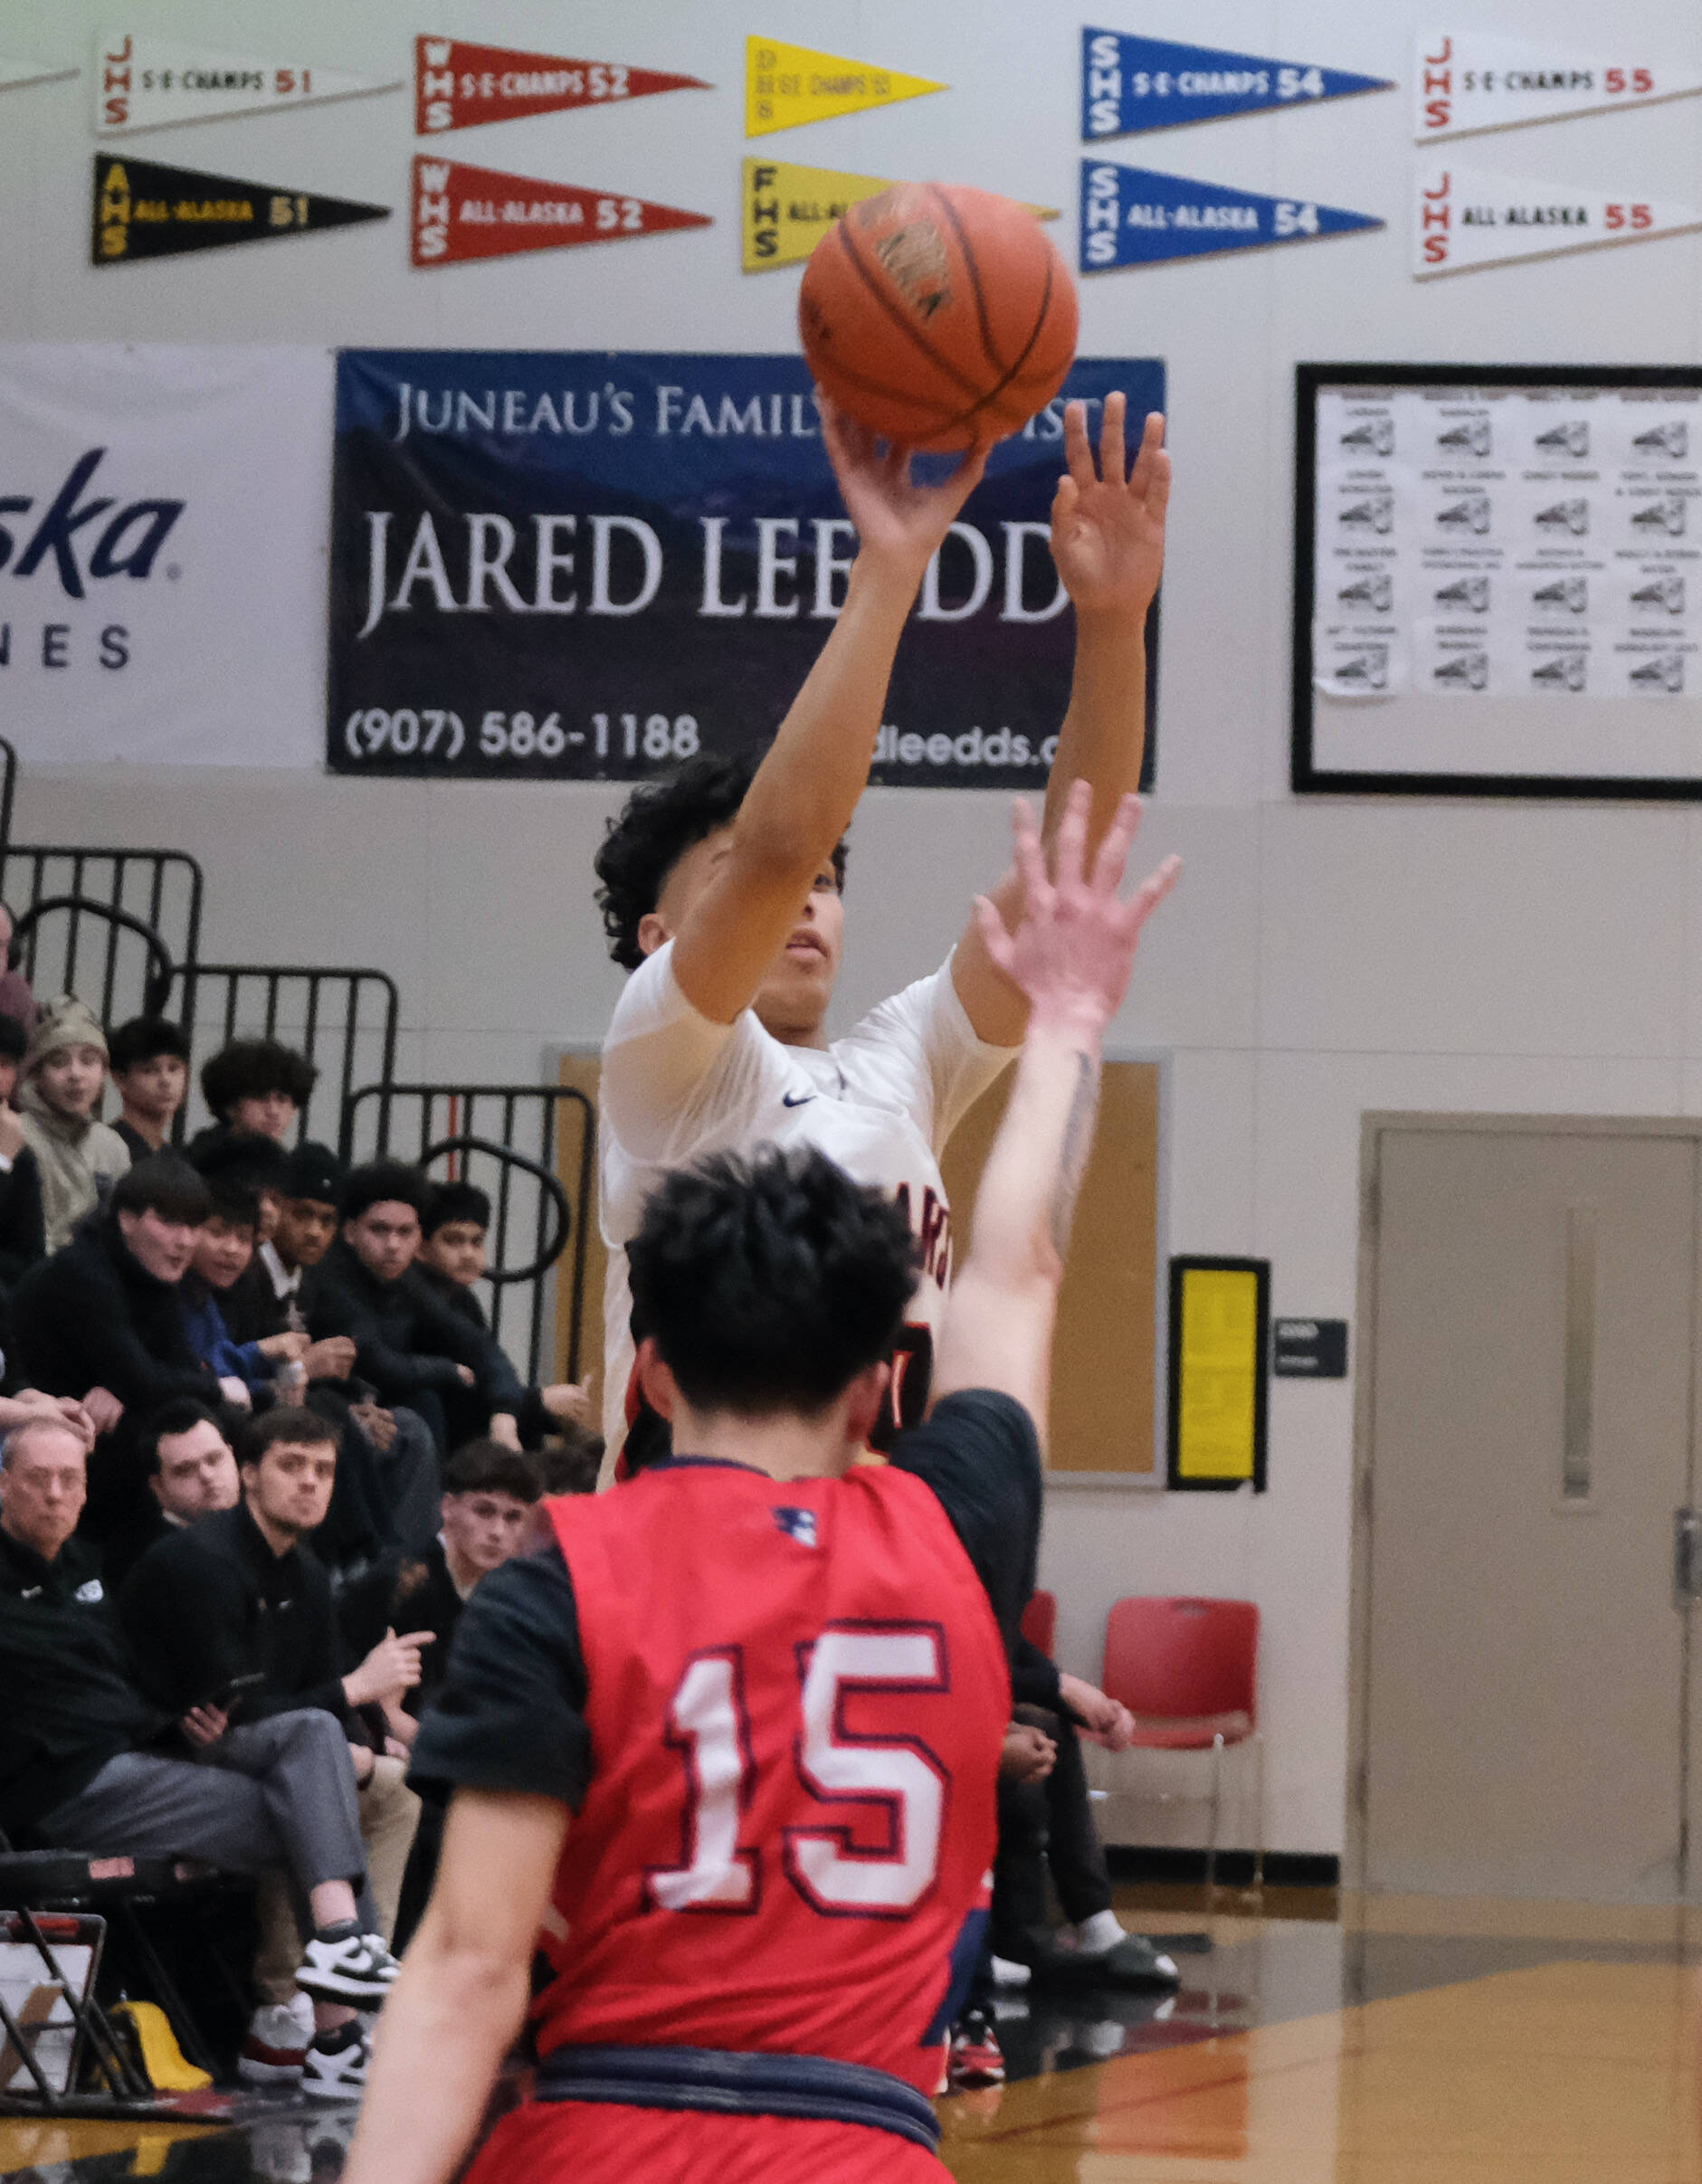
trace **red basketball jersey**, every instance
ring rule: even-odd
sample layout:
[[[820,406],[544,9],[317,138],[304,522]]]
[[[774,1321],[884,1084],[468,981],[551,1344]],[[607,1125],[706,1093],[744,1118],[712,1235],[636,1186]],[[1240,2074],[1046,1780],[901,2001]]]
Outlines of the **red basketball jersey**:
[[[845,1477],[780,1483],[739,1466],[690,1462],[661,1467],[604,1496],[548,1505],[577,1602],[594,1775],[565,1849],[542,1942],[556,1975],[538,2005],[540,2049],[604,2043],[810,2055],[880,2068],[933,2093],[952,1950],[971,1911],[984,1904],[996,1842],[995,1776],[1011,1698],[1004,1648],[985,1592],[942,1506],[921,1479],[888,1467],[856,1467]]]

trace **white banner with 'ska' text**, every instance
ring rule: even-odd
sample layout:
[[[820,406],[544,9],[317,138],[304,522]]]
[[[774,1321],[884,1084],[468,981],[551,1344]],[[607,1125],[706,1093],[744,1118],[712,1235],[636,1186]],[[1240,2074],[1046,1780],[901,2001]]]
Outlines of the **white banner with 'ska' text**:
[[[310,347],[0,344],[0,730],[27,761],[296,766],[318,763],[323,699],[333,358]]]

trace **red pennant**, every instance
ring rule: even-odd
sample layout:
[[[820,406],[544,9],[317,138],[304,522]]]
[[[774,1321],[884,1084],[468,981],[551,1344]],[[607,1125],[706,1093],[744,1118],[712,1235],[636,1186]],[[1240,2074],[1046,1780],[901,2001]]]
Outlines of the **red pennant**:
[[[713,224],[708,216],[623,195],[546,181],[416,155],[412,195],[412,261],[417,268],[580,244],[613,242],[670,230]]]
[[[605,62],[541,54],[429,36],[416,37],[416,132],[424,135],[589,105],[613,104],[678,89],[711,87],[696,78]]]

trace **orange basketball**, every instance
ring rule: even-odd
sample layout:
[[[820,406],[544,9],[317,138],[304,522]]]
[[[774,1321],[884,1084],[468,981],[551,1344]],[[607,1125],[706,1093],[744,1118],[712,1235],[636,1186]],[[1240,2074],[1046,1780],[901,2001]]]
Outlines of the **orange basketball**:
[[[1072,362],[1078,327],[1078,303],[1070,274],[1033,214],[1012,200],[968,186],[899,184],[851,207],[817,244],[803,274],[799,308],[803,349],[818,385],[839,406],[883,437],[930,451],[964,450],[991,425],[1000,436],[1018,429],[1057,394]]]

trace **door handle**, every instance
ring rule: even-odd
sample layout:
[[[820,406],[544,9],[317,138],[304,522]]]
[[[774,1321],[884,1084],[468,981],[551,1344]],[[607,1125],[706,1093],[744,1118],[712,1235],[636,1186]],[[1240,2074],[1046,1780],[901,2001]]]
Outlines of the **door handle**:
[[[1683,1506],[1674,1512],[1673,1563],[1673,1607],[1680,1612],[1686,1611],[1702,1600],[1702,1511]]]

